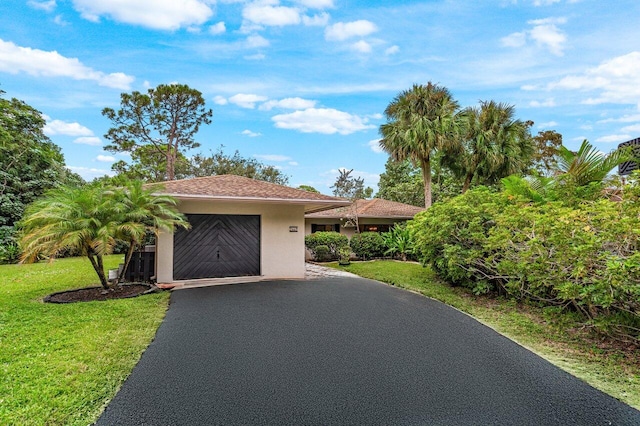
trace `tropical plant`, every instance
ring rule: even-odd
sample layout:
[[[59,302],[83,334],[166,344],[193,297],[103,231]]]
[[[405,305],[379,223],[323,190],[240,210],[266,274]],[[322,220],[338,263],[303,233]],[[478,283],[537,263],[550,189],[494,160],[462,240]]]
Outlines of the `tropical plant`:
[[[593,182],[602,182],[609,173],[617,166],[630,158],[630,151],[618,149],[608,154],[605,154],[598,150],[585,139],[576,153],[563,146],[560,147],[557,160],[559,177],[558,175],[556,179],[569,181],[577,186],[583,186]]]
[[[432,156],[440,150],[448,150],[452,155],[460,149],[459,140],[462,123],[457,113],[459,106],[450,93],[445,87],[430,82],[426,85],[415,85],[409,90],[404,91],[395,97],[385,110],[385,114],[388,122],[380,127],[381,136],[380,147],[398,161],[409,159],[421,169],[424,183],[425,207],[430,207],[432,203],[431,186],[431,166]]]
[[[413,238],[405,223],[400,223],[395,225],[389,232],[383,233],[381,235],[387,249],[384,253],[385,255],[396,256],[400,256],[402,261],[407,261],[409,257],[413,255],[414,253],[415,246]]]

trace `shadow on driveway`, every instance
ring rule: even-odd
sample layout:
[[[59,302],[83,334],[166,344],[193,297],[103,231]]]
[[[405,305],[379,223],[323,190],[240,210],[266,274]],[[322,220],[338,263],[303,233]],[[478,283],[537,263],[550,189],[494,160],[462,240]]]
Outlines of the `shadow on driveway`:
[[[331,278],[312,281],[277,281],[183,290],[172,293],[170,309],[154,340],[97,424],[112,425],[346,424],[509,425],[640,425],[640,412],[592,388],[469,317],[441,303],[370,280],[351,278]]]

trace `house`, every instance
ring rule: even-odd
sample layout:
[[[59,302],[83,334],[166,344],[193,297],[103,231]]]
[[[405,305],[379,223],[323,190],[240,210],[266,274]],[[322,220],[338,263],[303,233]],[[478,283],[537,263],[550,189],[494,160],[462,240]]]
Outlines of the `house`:
[[[357,200],[353,205],[337,207],[332,209],[307,213],[305,217],[305,235],[320,231],[335,231],[350,237],[356,233],[356,215],[359,232],[387,232],[396,223],[411,219],[418,213],[424,210],[424,208],[387,200],[373,198],[369,200]]]
[[[159,284],[172,284],[192,280],[244,276],[264,279],[287,278],[303,278],[305,272],[304,243],[305,215],[351,204],[348,200],[305,191],[234,175],[213,176],[164,182],[155,193],[173,196],[179,200],[179,210],[185,214],[191,225],[191,230],[178,229],[175,233],[161,232],[156,242],[156,277]]]

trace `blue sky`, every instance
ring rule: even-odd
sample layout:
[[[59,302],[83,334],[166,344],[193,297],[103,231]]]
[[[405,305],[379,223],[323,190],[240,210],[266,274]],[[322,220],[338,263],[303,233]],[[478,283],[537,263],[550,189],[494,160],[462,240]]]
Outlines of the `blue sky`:
[[[201,152],[216,151],[221,144],[230,155],[236,149],[243,155],[281,168],[293,186],[307,183],[328,194],[340,167],[352,170],[374,188],[388,155],[377,151],[378,127],[385,122],[382,111],[400,91],[431,81],[446,86],[463,107],[475,105],[482,99],[515,104],[518,118],[535,121],[534,131],[553,129],[563,134],[565,145],[575,149],[585,137],[606,153],[622,142],[640,135],[640,2],[634,0],[374,1],[346,0],[28,0],[4,0],[0,2],[0,89],[38,108],[47,117],[47,134],[62,147],[68,166],[87,179],[109,173],[112,162],[126,156],[103,152],[104,134],[111,125],[101,114],[102,107],[119,107],[119,94],[173,82],[184,83],[201,91],[214,114],[212,123],[197,134]]]

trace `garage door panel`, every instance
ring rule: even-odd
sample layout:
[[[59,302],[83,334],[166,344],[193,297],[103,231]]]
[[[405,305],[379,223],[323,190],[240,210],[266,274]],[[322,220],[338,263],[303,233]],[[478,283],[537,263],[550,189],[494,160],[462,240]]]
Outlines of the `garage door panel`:
[[[257,275],[260,274],[260,216],[230,215],[205,215],[195,214],[186,216],[192,226],[191,230],[178,230],[174,237],[174,280],[188,279]]]

